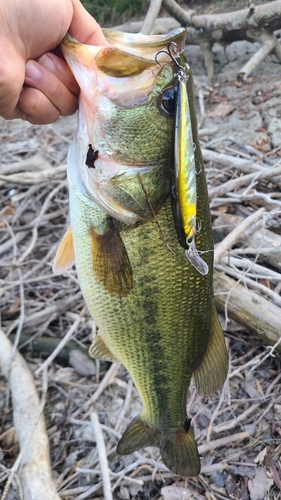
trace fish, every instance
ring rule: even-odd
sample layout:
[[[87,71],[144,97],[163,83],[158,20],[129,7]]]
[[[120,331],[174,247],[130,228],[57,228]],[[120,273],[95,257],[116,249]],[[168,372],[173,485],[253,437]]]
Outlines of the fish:
[[[186,409],[191,378],[200,394],[210,394],[222,385],[227,375],[227,349],[213,299],[213,245],[209,203],[203,161],[199,145],[193,95],[192,74],[184,55],[185,29],[179,28],[165,35],[128,34],[104,29],[109,46],[86,46],[66,35],[61,45],[64,56],[80,87],[78,129],[70,148],[68,158],[70,225],[59,246],[54,265],[54,272],[61,272],[75,264],[84,299],[99,329],[90,348],[90,356],[122,364],[130,374],[142,400],[142,411],[125,429],[117,445],[117,454],[128,454],[147,446],[159,447],[163,461],[170,470],[179,475],[190,477],[200,474],[200,459],[190,419]],[[175,116],[177,111],[178,67],[166,50],[172,42],[176,50],[178,64],[184,67],[194,154],[196,190],[196,218],[202,228],[196,235],[196,253],[208,267],[208,272],[202,273],[186,255],[178,237],[177,219],[173,214],[173,198],[179,204],[173,191],[175,166]],[[185,203],[191,203],[187,196]]]

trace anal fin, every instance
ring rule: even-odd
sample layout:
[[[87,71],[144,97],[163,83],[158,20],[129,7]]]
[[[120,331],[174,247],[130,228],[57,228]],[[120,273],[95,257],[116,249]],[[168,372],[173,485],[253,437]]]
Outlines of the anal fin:
[[[219,321],[217,312],[214,303],[213,305],[211,335],[205,354],[199,366],[194,373],[195,386],[200,394],[206,395],[210,394],[219,388],[224,382],[227,376],[228,368],[228,356],[223,332]]]
[[[160,432],[156,429],[151,428],[140,416],[136,416],[128,426],[118,443],[117,448],[117,453],[122,454],[129,454],[141,448],[148,446],[157,445],[158,437],[159,439]]]
[[[115,362],[119,362],[106,344],[101,334],[98,334],[93,340],[89,350],[89,353],[91,357],[96,358],[107,361]]]
[[[131,265],[126,248],[118,232],[113,223],[109,221],[106,229],[103,234],[99,234],[92,226],[89,230],[92,246],[92,259],[94,272],[97,278],[107,291],[113,296],[126,297],[130,292],[133,286],[133,278]]]
[[[55,257],[53,265],[53,272],[57,274],[62,273],[70,269],[74,265],[75,261],[74,249],[72,233],[70,226],[69,226],[62,239],[58,247]]]

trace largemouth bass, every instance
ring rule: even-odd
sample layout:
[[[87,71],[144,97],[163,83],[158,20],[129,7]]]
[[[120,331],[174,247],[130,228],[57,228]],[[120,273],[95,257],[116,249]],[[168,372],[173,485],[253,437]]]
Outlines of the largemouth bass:
[[[178,29],[165,36],[150,36],[127,34],[104,29],[109,47],[95,47],[82,45],[67,35],[63,42],[62,51],[81,88],[77,134],[70,149],[68,161],[68,172],[70,207],[70,226],[58,250],[54,265],[55,271],[63,271],[75,262],[81,287],[86,303],[98,326],[98,333],[90,349],[91,356],[121,363],[127,368],[141,397],[143,408],[142,413],[129,424],[117,446],[117,453],[126,454],[145,446],[158,445],[165,464],[174,472],[186,476],[194,476],[200,472],[200,461],[194,436],[186,411],[188,389],[193,376],[198,391],[203,394],[210,394],[224,382],[227,372],[227,356],[224,338],[213,301],[213,244],[205,174],[198,139],[193,101],[191,72],[186,64],[183,50],[186,34],[184,29]],[[178,67],[166,51],[172,41],[177,50],[177,61],[184,67],[191,120],[196,172],[196,217],[202,229],[196,236],[196,251],[205,261],[208,270],[204,275],[186,258],[185,251],[179,243],[171,205],[174,155],[174,122],[178,81]]]

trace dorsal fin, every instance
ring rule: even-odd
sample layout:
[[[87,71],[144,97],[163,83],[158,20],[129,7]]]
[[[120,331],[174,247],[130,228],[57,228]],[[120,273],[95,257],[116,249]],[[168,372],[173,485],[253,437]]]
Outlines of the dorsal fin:
[[[68,270],[74,265],[75,261],[74,249],[72,233],[70,226],[69,226],[60,243],[59,244],[55,257],[53,265],[53,272],[57,274],[63,273]]]

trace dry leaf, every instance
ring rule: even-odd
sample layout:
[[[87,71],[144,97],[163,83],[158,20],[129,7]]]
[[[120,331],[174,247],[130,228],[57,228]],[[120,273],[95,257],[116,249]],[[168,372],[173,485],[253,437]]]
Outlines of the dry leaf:
[[[1,445],[3,448],[8,448],[12,446],[13,445],[18,443],[18,438],[16,430],[14,426],[11,427],[0,435],[0,439]]]
[[[218,117],[224,117],[228,115],[233,112],[236,108],[237,107],[232,104],[224,102],[222,102],[216,106],[209,114],[208,112],[208,116],[213,118]]]
[[[187,500],[191,499],[192,495],[193,495],[191,491],[188,489],[181,487],[172,485],[170,486],[166,486],[161,489],[161,495],[163,496],[163,500]]]
[[[258,468],[256,474],[254,478],[249,480],[248,485],[251,500],[264,500],[266,494],[270,488],[273,484],[273,479],[269,478],[266,473],[264,469],[260,468]]]
[[[254,460],[254,462],[261,465],[264,461],[266,456],[267,451],[267,447],[265,447],[257,456]]]
[[[264,397],[264,393],[260,383],[258,379],[255,379],[255,381],[256,387],[258,391],[261,395],[263,397]]]
[[[120,484],[120,489],[118,495],[117,493],[118,498],[120,498],[122,500],[128,500],[130,499],[130,495],[128,490],[125,486],[121,485]]]

